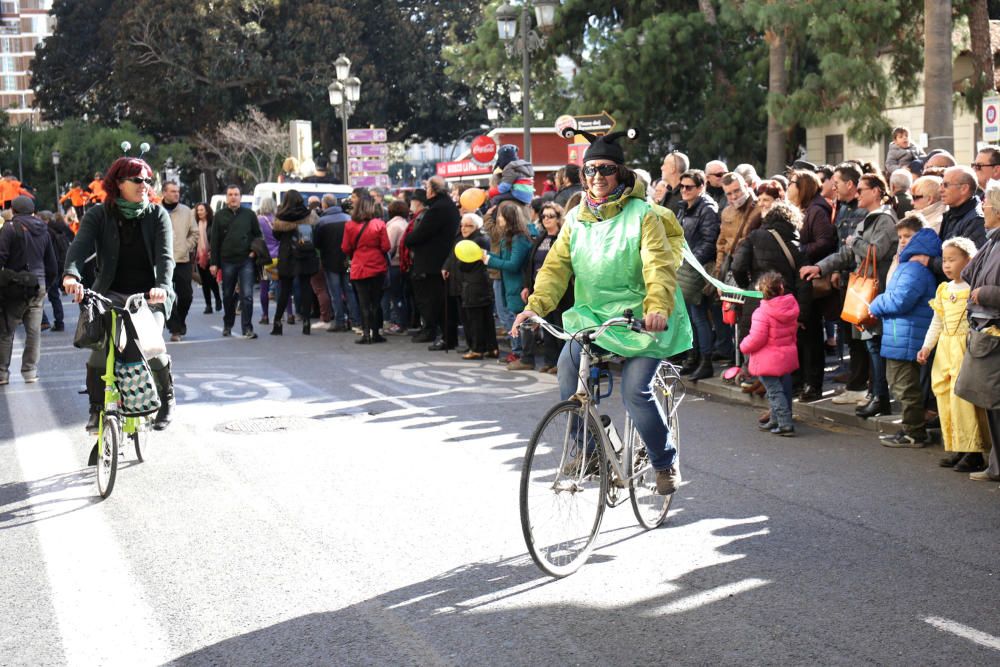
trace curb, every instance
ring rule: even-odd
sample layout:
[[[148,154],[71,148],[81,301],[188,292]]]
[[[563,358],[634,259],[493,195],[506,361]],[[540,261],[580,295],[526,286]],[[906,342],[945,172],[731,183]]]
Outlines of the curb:
[[[848,405],[843,406],[832,404],[831,399],[837,393],[832,389],[824,389],[824,399],[808,403],[800,403],[796,398],[793,407],[794,416],[822,424],[831,424],[850,427],[880,433],[895,433],[899,428],[900,418],[898,402],[893,402],[894,414],[867,419],[861,419],[854,414],[854,406]],[[743,393],[739,386],[726,383],[717,377],[705,380],[695,381],[685,380],[685,386],[689,392],[735,404],[740,404],[762,410],[769,409],[766,398]]]

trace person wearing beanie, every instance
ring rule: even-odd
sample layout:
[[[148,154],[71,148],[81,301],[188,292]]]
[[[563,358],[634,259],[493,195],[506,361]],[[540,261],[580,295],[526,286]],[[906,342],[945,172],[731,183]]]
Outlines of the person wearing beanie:
[[[534,171],[531,164],[518,158],[517,146],[510,144],[504,144],[498,149],[495,172],[500,172],[500,181],[497,186],[498,195],[491,200],[491,205],[495,206],[501,202],[513,199],[523,204],[530,204],[535,195],[534,190]]]
[[[511,333],[518,336],[520,325],[534,317],[544,316],[556,309],[573,279],[574,305],[563,314],[563,326],[569,333],[596,326],[611,318],[621,317],[627,308],[643,321],[649,335],[614,326],[595,340],[601,348],[624,357],[621,393],[626,408],[644,442],[655,474],[657,493],[669,496],[679,487],[681,476],[665,418],[653,397],[653,384],[661,360],[687,350],[693,344],[691,327],[676,280],[684,241],[683,232],[673,212],[646,200],[646,184],[624,165],[624,152],[618,141],[623,136],[635,137],[633,130],[600,136],[569,129],[563,136],[581,134],[592,141],[584,156],[585,195],[580,205],[570,210],[535,279],[534,289],[524,310],[516,317]],[[556,367],[561,399],[567,400],[577,392],[581,346],[574,342],[563,347]],[[565,453],[569,469],[585,470],[593,461],[591,446]]]
[[[9,370],[15,332],[21,323],[25,329],[25,344],[21,362],[21,373],[26,384],[38,381],[37,366],[40,354],[40,340],[43,302],[50,286],[57,282],[59,268],[47,225],[34,215],[35,207],[31,197],[20,195],[11,201],[12,220],[0,229],[0,267],[19,273],[29,282],[34,280],[34,287],[25,287],[19,294],[23,299],[12,299],[10,293],[12,285],[5,288],[4,301],[0,306],[0,385],[9,384]]]

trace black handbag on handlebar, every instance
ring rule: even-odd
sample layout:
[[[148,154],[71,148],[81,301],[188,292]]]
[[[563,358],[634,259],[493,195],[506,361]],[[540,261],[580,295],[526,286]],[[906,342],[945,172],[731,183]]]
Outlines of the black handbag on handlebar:
[[[81,349],[101,350],[105,348],[107,336],[108,320],[108,311],[106,307],[100,300],[93,298],[88,298],[80,303],[80,314],[73,341],[74,347]]]

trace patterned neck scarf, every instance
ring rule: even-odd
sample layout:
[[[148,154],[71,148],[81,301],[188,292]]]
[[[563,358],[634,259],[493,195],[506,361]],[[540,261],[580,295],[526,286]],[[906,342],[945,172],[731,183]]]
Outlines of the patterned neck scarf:
[[[602,220],[599,210],[602,205],[619,200],[627,187],[624,183],[619,183],[617,187],[605,198],[593,198],[588,190],[586,193],[586,204],[597,220]]]
[[[135,220],[141,217],[150,209],[150,201],[144,197],[142,201],[138,202],[130,202],[122,198],[116,198],[116,204],[123,217],[128,220]]]

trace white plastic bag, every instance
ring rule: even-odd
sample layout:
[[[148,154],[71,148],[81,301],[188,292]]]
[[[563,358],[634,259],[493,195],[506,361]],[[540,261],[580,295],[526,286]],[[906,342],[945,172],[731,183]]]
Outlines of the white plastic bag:
[[[144,298],[130,298],[126,306],[137,337],[137,344],[143,355],[147,359],[166,353],[166,347],[162,333],[162,324],[158,323],[157,319]]]

